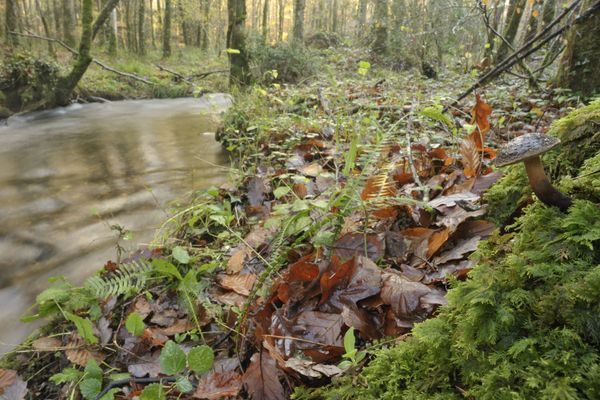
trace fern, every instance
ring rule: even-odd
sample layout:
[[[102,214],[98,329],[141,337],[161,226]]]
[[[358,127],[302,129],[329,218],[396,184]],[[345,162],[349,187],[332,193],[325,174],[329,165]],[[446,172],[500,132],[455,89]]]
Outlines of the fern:
[[[120,264],[119,268],[113,272],[104,276],[96,275],[89,278],[86,282],[85,286],[98,298],[105,298],[109,296],[118,296],[123,295],[127,296],[133,293],[138,292],[144,288],[152,265],[146,260],[139,259],[130,263],[124,263]]]

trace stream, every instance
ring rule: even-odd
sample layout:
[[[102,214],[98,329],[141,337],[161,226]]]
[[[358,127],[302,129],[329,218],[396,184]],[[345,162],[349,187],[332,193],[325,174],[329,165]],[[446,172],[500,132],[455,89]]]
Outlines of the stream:
[[[132,239],[120,243],[128,250],[135,250],[139,244],[152,242],[156,229],[168,217],[173,199],[182,198],[187,193],[223,183],[227,178],[228,157],[214,137],[221,115],[232,102],[228,95],[214,94],[196,98],[125,101],[78,105],[10,118],[5,126],[0,127],[0,304],[5,304],[0,311],[0,352],[8,351],[21,341],[35,328],[35,324],[23,324],[19,319],[33,303],[37,294],[49,285],[47,278],[62,275],[75,284],[80,284],[107,261],[116,257],[116,233],[109,227],[115,223],[131,231]]]

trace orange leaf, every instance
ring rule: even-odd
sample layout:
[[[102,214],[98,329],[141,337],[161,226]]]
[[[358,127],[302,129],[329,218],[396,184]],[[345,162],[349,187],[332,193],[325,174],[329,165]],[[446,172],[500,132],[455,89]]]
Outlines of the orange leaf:
[[[437,158],[441,160],[446,160],[448,157],[446,152],[445,149],[441,148],[436,148],[438,149],[434,149],[429,152],[430,157],[435,158]]]
[[[477,173],[481,164],[480,153],[477,147],[477,142],[470,137],[466,137],[468,138],[463,139],[460,145],[460,149],[461,159],[465,176],[468,178],[474,177]]]
[[[442,246],[448,239],[450,234],[450,230],[448,228],[444,228],[444,229],[434,232],[430,238],[428,244],[427,258],[429,258],[435,254]]]
[[[485,134],[490,130],[491,126],[488,119],[492,112],[491,106],[481,99],[479,95],[476,95],[476,103],[471,112],[472,117],[471,124],[476,124],[479,129],[475,131],[470,135],[472,139],[477,145],[477,149],[483,149],[483,142],[485,139]]]
[[[329,297],[331,292],[335,286],[345,278],[350,276],[355,264],[355,257],[340,265],[340,259],[334,255],[330,265],[330,271],[325,272],[322,276],[320,280],[322,295],[319,305],[323,304]]]

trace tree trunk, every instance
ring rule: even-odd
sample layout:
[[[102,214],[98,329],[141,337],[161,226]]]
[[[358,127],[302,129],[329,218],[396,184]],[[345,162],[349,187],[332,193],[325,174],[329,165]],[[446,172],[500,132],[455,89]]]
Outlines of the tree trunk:
[[[510,18],[505,30],[503,36],[508,42],[514,46],[514,41],[517,33],[527,0],[516,0],[511,2],[511,6],[509,9],[509,14]],[[501,40],[496,57],[496,63],[505,59],[508,55],[510,49],[507,43]]]
[[[209,49],[209,38],[208,34],[209,30],[209,20],[210,4],[209,0],[202,0],[202,9],[203,15],[202,20],[201,45],[201,49],[205,51]]]
[[[111,11],[110,24],[109,39],[108,41],[109,45],[108,50],[110,55],[114,56],[117,54],[118,42],[118,26],[117,9],[115,8]]]
[[[262,34],[263,40],[266,44],[268,41],[268,36],[269,20],[268,22],[269,14],[269,8],[270,4],[269,0],[264,0],[262,16]]]
[[[388,5],[386,0],[375,0],[375,8],[373,22],[373,28],[374,40],[371,47],[372,51],[376,54],[385,54],[387,51],[388,27],[387,29],[388,17]]]
[[[278,3],[278,40],[279,42],[283,41],[284,26],[285,10],[285,0],[279,0]]]
[[[18,37],[9,33],[17,30],[17,24],[18,18],[17,5],[16,0],[6,0],[5,19],[5,24],[6,36],[5,38],[8,45],[14,46],[18,45]]]
[[[339,32],[338,31],[338,27],[339,23],[338,18],[338,11],[339,5],[338,0],[332,0],[331,3],[330,14],[331,12],[331,31],[335,33]]]
[[[556,86],[568,88],[587,97],[600,92],[600,75],[597,70],[600,63],[600,21],[600,9],[597,8],[594,14],[572,28],[567,35],[567,45],[561,59],[559,68],[556,79]],[[583,3],[582,10],[586,10],[596,1],[588,0]]]
[[[52,0],[53,12],[53,16],[54,30],[57,38],[60,37],[61,25],[61,16],[62,12],[60,9],[59,1],[57,0]]]
[[[358,22],[357,30],[357,34],[359,37],[362,36],[366,28],[367,18],[367,9],[368,1],[366,0],[359,0],[358,8],[357,13],[357,24]]]
[[[51,37],[50,28],[49,30],[49,25],[45,16],[44,10],[43,10],[39,0],[35,0],[36,6],[43,26],[46,37]],[[50,41],[48,41],[48,49],[50,54],[55,58],[56,58],[55,51],[54,53],[53,43]]]
[[[94,38],[104,24],[114,8],[115,8],[119,0],[109,0],[99,14],[96,20],[93,22],[93,4],[92,0],[83,0],[81,12],[82,18],[82,31],[78,51],[78,55],[72,68],[68,75],[59,79],[53,94],[53,98],[46,104],[52,106],[58,105],[62,106],[66,105],[70,102],[71,96],[75,88],[83,76],[93,59],[90,54],[91,46]]]
[[[294,15],[293,36],[293,40],[299,43],[302,43],[304,38],[304,27],[305,7],[306,3],[305,0],[294,0]]]
[[[251,80],[249,65],[249,56],[246,47],[246,40],[244,27],[246,18],[247,17],[245,0],[228,0],[228,21],[227,42],[228,52],[230,63],[230,85],[236,85],[245,86],[249,84]]]
[[[145,39],[145,0],[139,0],[138,11],[138,52],[141,56],[146,54]]]
[[[63,0],[63,38],[66,44],[74,48],[75,44],[75,17],[74,0]]]
[[[165,0],[165,9],[163,23],[163,57],[166,58],[171,55],[171,29],[172,7],[172,0]]]

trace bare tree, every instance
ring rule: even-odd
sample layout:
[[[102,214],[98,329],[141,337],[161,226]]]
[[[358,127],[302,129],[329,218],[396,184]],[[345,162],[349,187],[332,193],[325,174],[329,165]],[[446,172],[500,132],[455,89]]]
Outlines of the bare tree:
[[[294,16],[293,35],[293,39],[299,43],[303,42],[304,34],[304,24],[306,0],[294,0]]]

